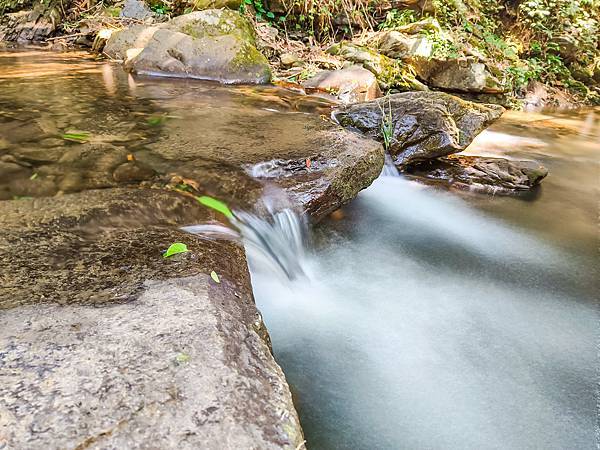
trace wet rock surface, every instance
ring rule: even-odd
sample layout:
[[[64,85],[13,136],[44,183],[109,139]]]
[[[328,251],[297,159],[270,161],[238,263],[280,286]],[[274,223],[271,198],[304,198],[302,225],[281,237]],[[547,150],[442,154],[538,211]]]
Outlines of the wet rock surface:
[[[0,447],[43,449],[82,448],[142,448],[189,449],[302,448],[302,433],[285,378],[270,352],[268,335],[254,303],[244,250],[239,244],[224,240],[205,240],[181,230],[180,226],[204,223],[227,223],[225,217],[198,204],[193,195],[211,195],[227,202],[234,209],[252,210],[265,190],[276,191],[291,207],[306,211],[317,220],[350,200],[380,174],[384,153],[380,143],[350,132],[315,113],[304,114],[302,97],[282,90],[225,89],[215,84],[181,84],[144,80],[142,85],[107,63],[68,72],[71,65],[57,60],[41,77],[28,80],[29,93],[23,97],[19,72],[9,73],[0,96],[0,128],[19,131],[16,138],[1,140],[0,263],[0,375]],[[167,258],[162,254],[173,242],[186,243],[189,252]],[[57,101],[51,113],[42,108],[50,96]],[[26,74],[36,73],[38,66],[26,63]],[[218,273],[218,284],[207,274]]]
[[[448,94],[436,92],[409,92],[396,94],[378,100],[338,108],[333,115],[340,124],[360,131],[376,139],[383,141],[382,124],[391,118],[392,135],[389,151],[394,159],[395,164],[401,167],[413,162],[426,160],[459,152],[465,149],[476,135],[500,117],[504,109],[496,105],[482,105],[469,102]]]
[[[459,155],[451,156],[437,159],[406,167],[406,173],[426,181],[445,184],[456,188],[472,190],[485,193],[508,195],[530,190],[539,184],[548,175],[548,169],[532,161],[516,161],[499,158]]]
[[[155,25],[138,25],[113,33],[106,44],[104,52],[108,57],[124,60],[126,68],[136,73],[212,80],[229,83],[263,84],[270,80],[271,74],[267,59],[256,49],[254,31],[249,23],[238,12],[226,9],[208,9],[176,17],[167,23]]]
[[[181,224],[220,219],[191,199],[171,192],[143,189],[111,189],[50,198],[0,203],[2,234],[0,238],[0,309],[0,345],[3,351],[0,367],[3,381],[0,387],[0,442],[10,448],[141,448],[149,445],[167,449],[208,448],[296,448],[302,441],[302,434],[284,376],[270,353],[267,335],[253,301],[243,248],[233,242],[201,240],[176,228]],[[161,253],[176,240],[187,243],[189,252],[165,259]],[[212,271],[219,273],[220,283],[213,282],[208,275]]]
[[[345,68],[336,70],[319,72],[301,84],[308,92],[315,91],[328,92],[344,103],[354,103],[372,100],[381,96],[381,92],[379,88],[378,81],[373,73],[359,66],[352,66]]]

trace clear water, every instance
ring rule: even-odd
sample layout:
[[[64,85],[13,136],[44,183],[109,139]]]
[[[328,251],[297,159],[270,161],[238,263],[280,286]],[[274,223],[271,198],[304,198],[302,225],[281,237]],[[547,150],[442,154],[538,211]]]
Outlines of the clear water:
[[[468,152],[538,160],[549,167],[550,175],[538,192],[524,198],[494,197],[435,189],[403,178],[382,177],[343,211],[344,218],[326,222],[315,231],[315,252],[308,262],[310,279],[286,284],[259,265],[252,266],[256,299],[270,331],[276,355],[295,393],[309,449],[596,449],[596,384],[598,379],[597,252],[598,165],[600,153],[598,117],[592,114],[539,116],[511,114],[478,140]]]

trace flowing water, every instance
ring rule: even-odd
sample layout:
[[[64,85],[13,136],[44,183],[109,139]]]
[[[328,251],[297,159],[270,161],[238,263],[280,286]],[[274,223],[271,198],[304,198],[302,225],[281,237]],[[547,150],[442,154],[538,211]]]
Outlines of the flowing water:
[[[536,193],[523,197],[496,197],[466,192],[448,192],[386,173],[343,210],[344,218],[325,222],[315,231],[313,255],[305,261],[310,281],[283,282],[258,265],[251,266],[256,298],[272,337],[275,353],[294,389],[309,448],[328,449],[591,449],[597,446],[598,317],[597,312],[598,289],[597,226],[600,148],[599,115],[592,112],[567,115],[511,114],[475,141],[469,153],[537,160],[548,167],[551,173]]]
[[[310,248],[305,245],[303,222],[288,209],[273,208],[270,223],[248,213],[238,212],[238,227],[248,247],[256,299],[271,334],[275,355],[285,371],[296,398],[309,449],[590,449],[596,446],[597,331],[598,167],[600,151],[598,111],[567,114],[509,114],[477,139],[468,152],[540,161],[551,173],[536,192],[521,197],[497,197],[427,186],[397,175],[390,167],[357,199],[313,230]],[[252,152],[257,139],[267,147],[277,140],[293,146],[299,115],[324,113],[328,105],[275,88],[224,88],[208,83],[128,78],[118,67],[74,54],[11,52],[0,55],[0,199],[54,195],[117,185],[113,166],[128,153],[162,173],[181,169],[202,174],[210,165],[212,152]],[[65,142],[64,135],[89,133],[89,144]],[[240,235],[212,226],[200,225],[188,231]],[[104,146],[99,158],[94,146]]]

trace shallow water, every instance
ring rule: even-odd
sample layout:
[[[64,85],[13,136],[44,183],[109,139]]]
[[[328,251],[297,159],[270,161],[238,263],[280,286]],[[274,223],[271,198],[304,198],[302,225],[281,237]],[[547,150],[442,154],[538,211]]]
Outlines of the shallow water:
[[[255,261],[252,268],[256,298],[269,328],[277,359],[282,365],[295,392],[309,448],[395,449],[594,448],[596,420],[595,384],[597,375],[597,221],[599,141],[598,114],[509,114],[468,149],[472,153],[536,159],[551,170],[539,191],[524,197],[495,197],[430,187],[402,178],[382,177],[339,214],[314,230],[312,252],[300,261],[308,275],[290,284]],[[129,77],[114,65],[72,53],[26,52],[0,53],[0,171],[0,199],[55,195],[121,184],[114,177],[115,166],[126,161],[129,153],[161,174],[178,173],[197,175],[207,188],[219,189],[220,180],[200,177],[213,169],[212,152],[228,155],[277,144],[293,147],[303,115],[327,113],[328,104],[277,88],[225,88],[209,83]],[[64,140],[63,133],[90,133],[86,144]]]
[[[589,113],[543,116],[510,113],[469,148],[468,152],[540,161],[551,173],[536,193],[523,197],[497,197],[430,187],[402,178],[382,177],[343,210],[345,218],[326,222],[316,230],[314,255],[307,262],[312,280],[286,284],[253,266],[254,291],[272,338],[275,354],[294,388],[309,449],[591,449],[596,447],[597,317],[598,274],[597,243],[598,166],[600,153],[598,114]]]

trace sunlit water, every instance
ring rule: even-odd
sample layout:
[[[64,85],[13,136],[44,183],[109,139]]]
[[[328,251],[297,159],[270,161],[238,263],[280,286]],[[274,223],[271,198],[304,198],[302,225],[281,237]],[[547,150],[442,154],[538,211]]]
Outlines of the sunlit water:
[[[315,231],[315,253],[307,263],[311,279],[286,284],[258,265],[252,266],[255,295],[273,339],[275,353],[294,390],[310,449],[596,449],[597,416],[596,405],[598,316],[597,203],[599,148],[597,118],[591,115],[556,117],[546,125],[522,124],[534,117],[512,114],[479,139],[468,152],[536,160],[548,166],[550,175],[539,191],[522,199],[437,190],[403,178],[382,177],[345,209],[343,220],[326,222]],[[561,120],[570,122],[553,129]]]
[[[299,240],[301,225],[291,214],[274,215],[271,225],[245,215],[247,237],[258,229],[251,261],[256,298],[271,334],[276,358],[283,366],[296,398],[309,449],[595,449],[597,360],[597,237],[599,136],[597,114],[510,114],[468,150],[473,153],[539,160],[551,170],[540,190],[523,197],[495,197],[429,187],[401,177],[384,176],[343,210],[344,217],[325,221],[313,233],[313,246],[305,256]],[[216,151],[226,154],[254,150],[247,142],[276,138],[293,147],[296,115],[325,112],[327,104],[275,88],[224,88],[208,83],[132,78],[114,65],[73,54],[0,52],[0,170],[14,170],[0,179],[0,199],[58,195],[81,190],[116,186],[113,169],[128,153],[162,173],[184,171],[202,176]],[[110,157],[89,163],[86,152],[72,153],[99,144]],[[89,146],[63,140],[62,133],[89,131]],[[302,275],[291,283],[281,274],[287,270]],[[263,236],[270,236],[268,253],[259,242]],[[267,137],[262,126],[279,130]]]

